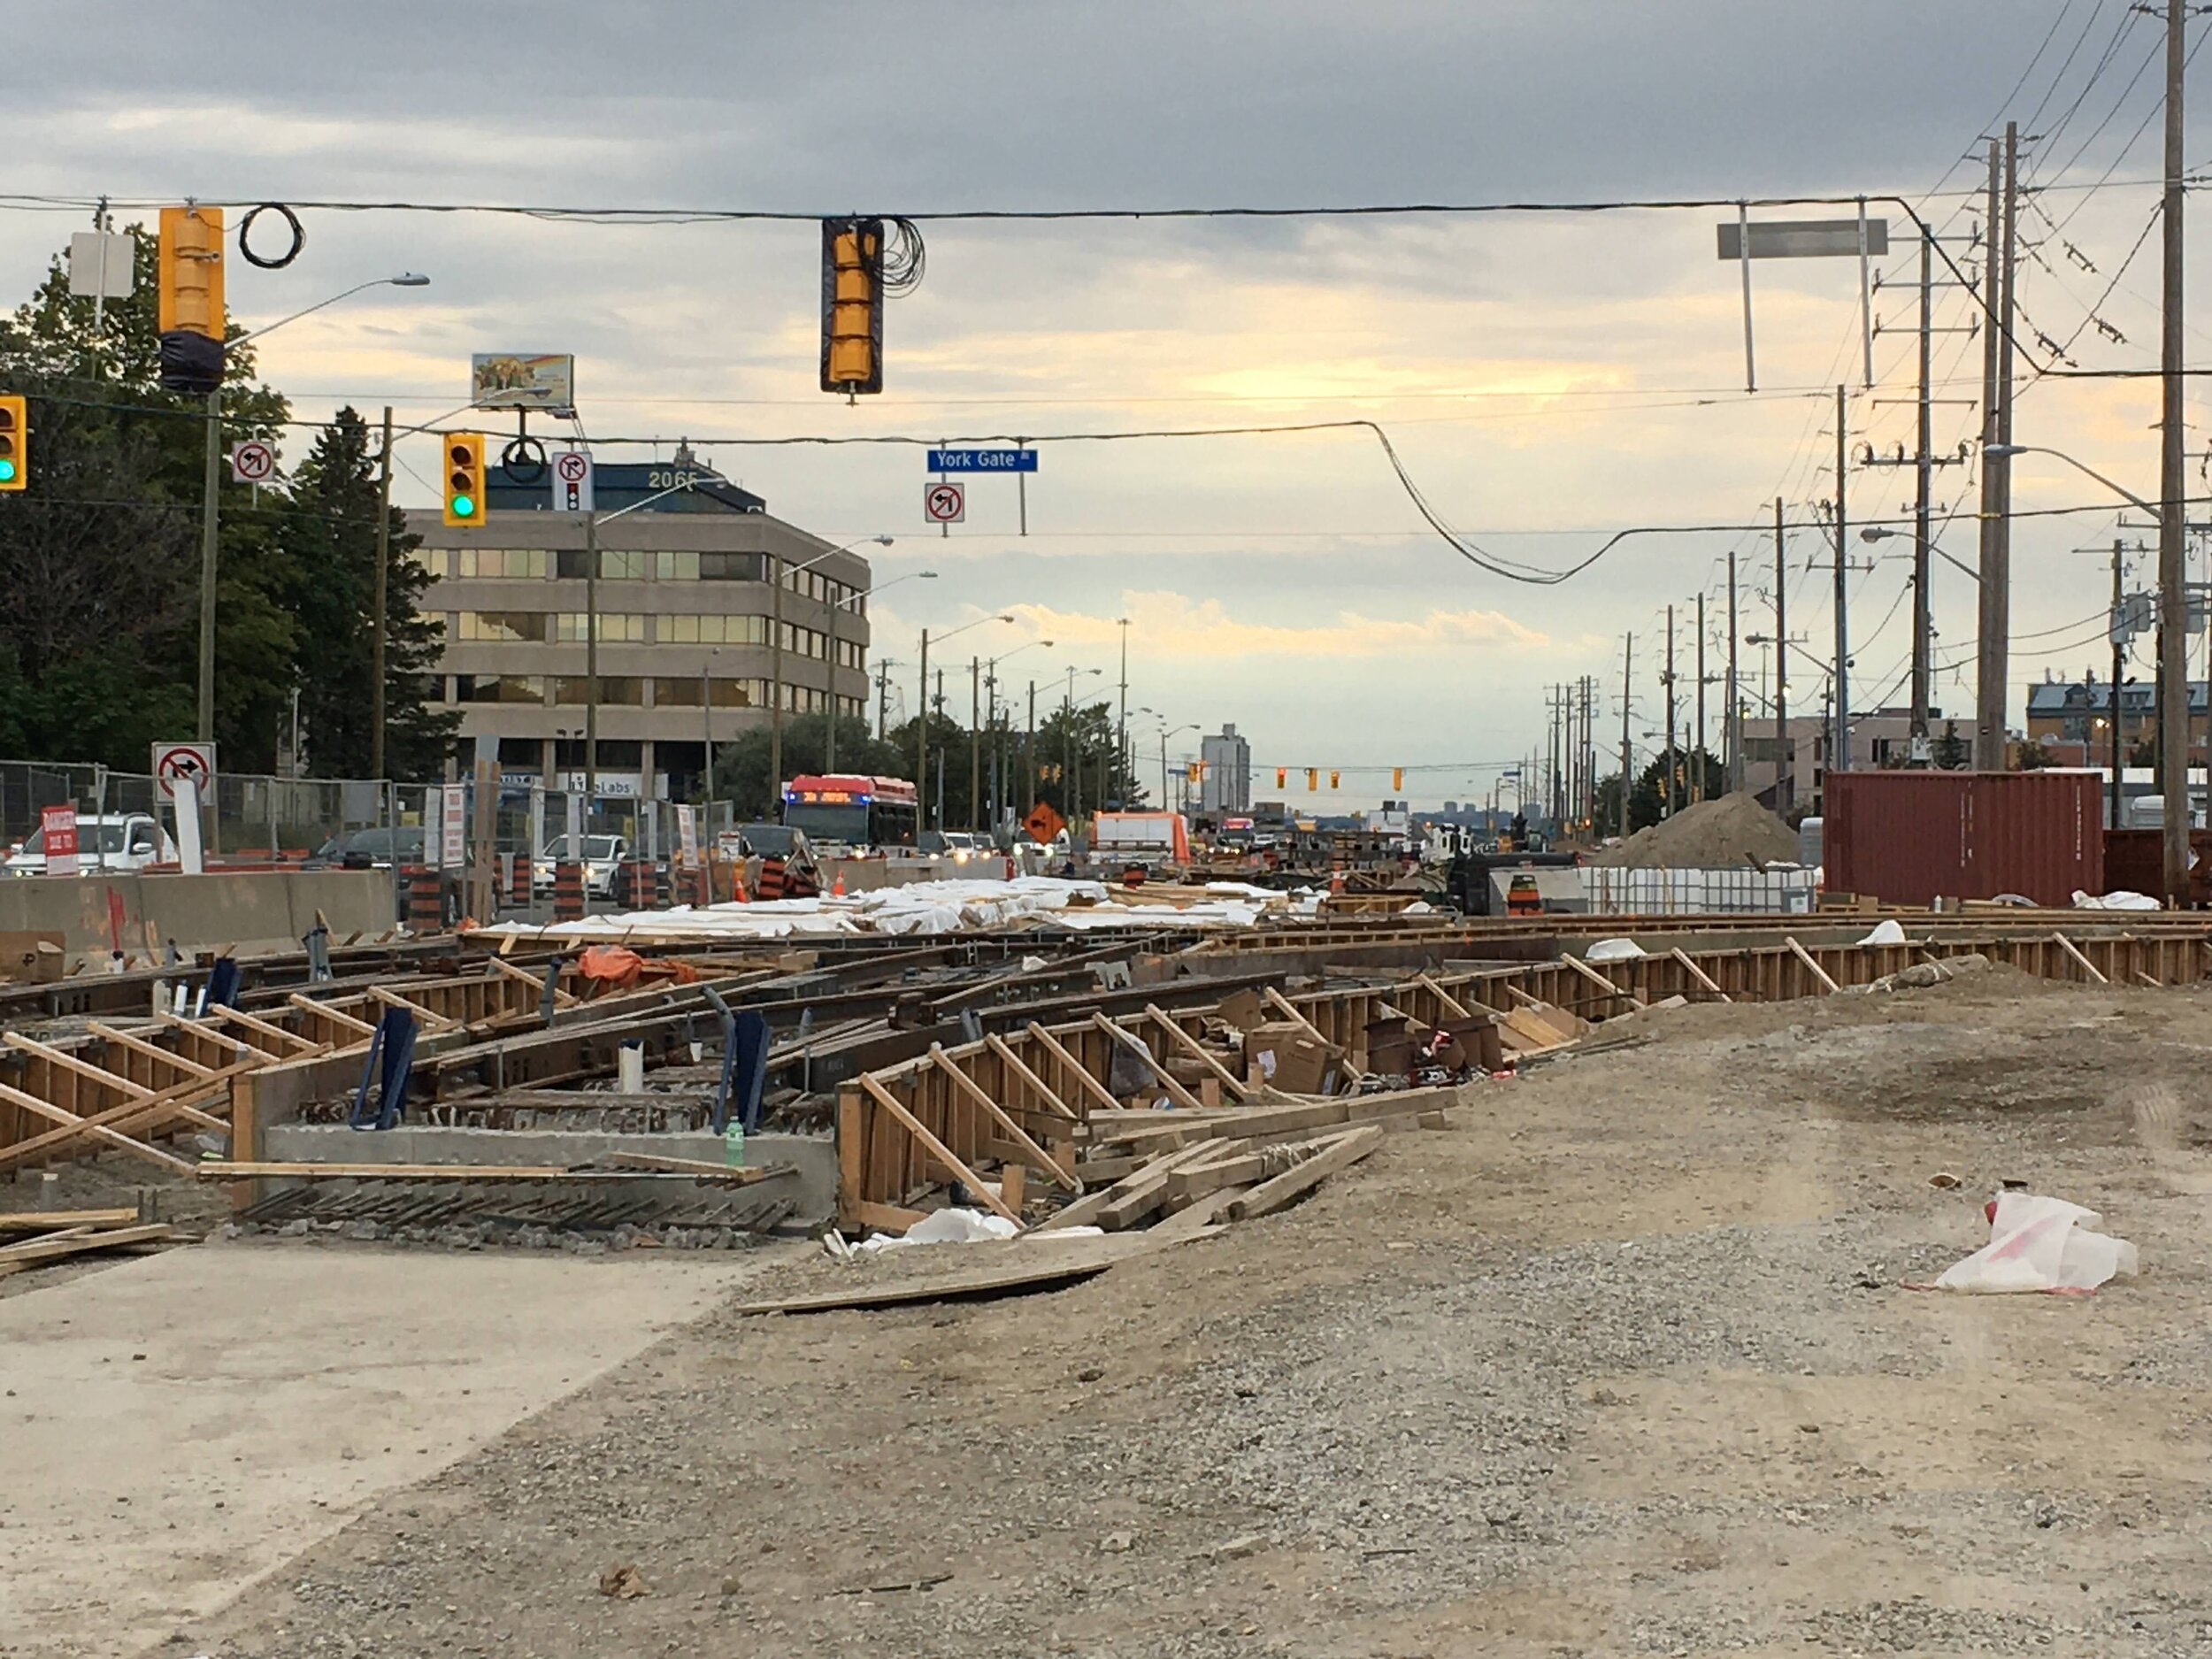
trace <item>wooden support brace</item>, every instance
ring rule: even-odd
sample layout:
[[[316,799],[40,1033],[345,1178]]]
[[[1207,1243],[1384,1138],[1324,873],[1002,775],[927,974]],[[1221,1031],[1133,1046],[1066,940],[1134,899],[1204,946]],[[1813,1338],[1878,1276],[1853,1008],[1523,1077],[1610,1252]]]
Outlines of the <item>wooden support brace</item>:
[[[1416,973],[1413,982],[1430,992],[1451,1017],[1457,1018],[1472,1018],[1471,1011],[1454,997],[1426,973]]]
[[[1796,958],[1830,994],[1836,994],[1839,988],[1837,983],[1793,935],[1785,936],[1784,943]]]
[[[216,1069],[206,1066],[143,1038],[98,1021],[88,1021],[86,1028],[89,1033],[118,1046],[169,1065],[188,1077],[211,1078],[217,1075]]]
[[[964,1184],[975,1198],[1018,1227],[1022,1220],[972,1169],[948,1148],[903,1103],[865,1072],[857,1079],[862,1088],[912,1135],[933,1156]]]
[[[1713,995],[1722,1002],[1730,1002],[1732,999],[1704,971],[1691,956],[1679,947],[1673,947],[1669,954],[1701,987]]]
[[[928,1056],[937,1069],[950,1079],[957,1088],[987,1113],[1030,1158],[1040,1171],[1049,1173],[1054,1182],[1070,1191],[1080,1193],[1082,1185],[1072,1174],[1037,1143],[1005,1110],[946,1055],[941,1046],[933,1044]]]
[[[1560,959],[1580,976],[1611,996],[1627,1002],[1632,1010],[1642,1010],[1647,1005],[1644,1001],[1624,991],[1609,978],[1591,966],[1580,957],[1567,954]]]
[[[1160,1027],[1172,1041],[1207,1067],[1222,1086],[1240,1102],[1249,1099],[1254,1091],[1241,1079],[1237,1078],[1199,1042],[1156,1004],[1147,1003],[1144,1014]]]
[[[414,1014],[422,1023],[426,1030],[433,1032],[455,1029],[462,1023],[380,987],[369,988],[368,995],[388,1008],[403,1009]]]
[[[495,972],[529,987],[535,995],[541,997],[543,990],[542,978],[516,966],[496,956],[486,959]],[[557,1007],[576,1006],[580,1000],[575,995],[560,988],[557,979],[554,995]]]
[[[324,1002],[318,1002],[302,994],[291,993],[286,999],[288,1004],[312,1017],[325,1018],[338,1025],[365,1035],[373,1035],[377,1028],[374,1025]]]
[[[1033,1020],[1025,1027],[1031,1037],[1062,1063],[1098,1107],[1107,1110],[1120,1110],[1120,1103],[1046,1027]]]
[[[1252,1188],[1250,1192],[1225,1208],[1224,1216],[1233,1222],[1271,1214],[1314,1187],[1329,1175],[1367,1156],[1381,1144],[1385,1131],[1371,1125],[1349,1132],[1325,1148],[1285,1172]]]
[[[2101,985],[2109,984],[2106,976],[2093,964],[2083,952],[2062,932],[2055,932],[2052,937],[2075,964],[2080,967],[2092,982]]]
[[[2162,982],[2146,971],[2137,970],[2136,979],[2143,985],[2154,988],[2165,988]]]
[[[1149,1051],[1133,1034],[1124,1031],[1104,1015],[1095,1013],[1091,1017],[1093,1025],[1106,1034],[1110,1043],[1127,1046],[1133,1045],[1142,1051],[1148,1067],[1163,1089],[1182,1108],[1194,1111],[1206,1111],[1204,1104],[1183,1085],[1151,1058]]]
[[[148,1102],[135,1097],[91,1117],[80,1117],[40,1098],[0,1083],[0,1099],[60,1125],[58,1132],[34,1137],[0,1152],[0,1169],[60,1144],[88,1135],[178,1172],[191,1174],[195,1165],[111,1128],[109,1123],[145,1114]]]
[[[202,1039],[228,1047],[236,1054],[265,1063],[274,1058],[285,1057],[259,1048],[232,1033],[219,1030],[207,1022],[192,1020],[164,1011],[156,1017],[158,1022],[166,1026],[191,1033]]]
[[[1038,1096],[1048,1112],[1071,1122],[1079,1121],[1079,1115],[1051,1089],[1034,1071],[1028,1066],[997,1033],[987,1033],[986,1046]]]

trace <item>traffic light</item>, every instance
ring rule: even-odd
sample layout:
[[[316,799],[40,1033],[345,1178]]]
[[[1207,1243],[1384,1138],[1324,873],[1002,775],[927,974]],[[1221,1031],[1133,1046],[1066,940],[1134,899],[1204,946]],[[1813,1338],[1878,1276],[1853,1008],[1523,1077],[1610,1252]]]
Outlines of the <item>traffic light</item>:
[[[160,336],[160,380],[166,390],[204,397],[219,388],[223,378],[227,320],[224,288],[223,213],[219,208],[190,205],[161,209],[157,273],[157,321]]]
[[[21,492],[27,488],[28,473],[27,398],[19,395],[0,395],[0,493]]]
[[[822,220],[822,319],[819,384],[824,391],[848,395],[877,394],[882,390],[882,352],[884,224],[880,219],[833,219]]]
[[[1393,768],[1392,780],[1393,795],[1402,794],[1404,787],[1404,768]]]
[[[1340,775],[1339,772],[1332,770],[1329,774],[1329,787],[1333,792],[1340,788]]]
[[[1306,772],[1307,786],[1310,793],[1317,791],[1318,786],[1318,773],[1317,769],[1308,768]]]
[[[445,461],[443,524],[451,526],[481,526],[485,521],[487,507],[486,440],[480,434],[449,434],[444,440]]]
[[[1276,769],[1277,787],[1279,791],[1286,787],[1287,772],[1288,768],[1279,767]]]

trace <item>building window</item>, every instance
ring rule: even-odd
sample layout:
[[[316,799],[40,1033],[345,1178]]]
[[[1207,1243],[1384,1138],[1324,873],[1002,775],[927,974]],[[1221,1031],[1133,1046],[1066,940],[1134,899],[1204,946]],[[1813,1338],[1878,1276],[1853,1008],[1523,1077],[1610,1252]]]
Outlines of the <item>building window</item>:
[[[634,677],[601,675],[597,681],[599,705],[643,706],[643,680]],[[557,703],[565,705],[582,705],[588,702],[589,676],[565,676],[554,678],[554,699]]]
[[[597,638],[600,643],[642,642],[645,638],[645,617],[639,613],[601,612],[597,617]],[[547,637],[554,643],[588,643],[588,612],[553,612],[549,618],[550,626]]]
[[[457,613],[456,639],[462,641],[482,642],[511,642],[543,641],[547,637],[548,613],[538,611],[465,611]]]
[[[755,615],[662,615],[657,621],[659,643],[759,645],[767,642],[767,618]]]
[[[839,666],[849,669],[859,670],[864,667],[864,646],[857,641],[839,639],[835,643],[835,657]]]
[[[764,701],[764,682],[759,680],[713,678],[703,682],[703,693],[710,696],[713,708],[746,708],[757,706]],[[656,708],[701,708],[704,701],[701,677],[660,677],[653,680],[653,698]]]
[[[764,706],[766,702],[766,681],[759,679],[729,679],[717,678],[710,681],[714,707],[722,708],[741,708]]]
[[[599,549],[599,575],[602,580],[642,580],[649,578],[656,556],[649,551]],[[581,580],[588,576],[589,563],[585,549],[565,549],[558,551],[557,561],[557,574],[563,579]]]
[[[653,705],[657,708],[698,708],[704,703],[704,682],[703,679],[662,677],[654,679],[652,684]]]
[[[465,674],[456,677],[455,701],[465,703],[487,703],[544,704],[547,683],[542,676]]]
[[[546,579],[549,571],[549,556],[546,550],[463,548],[456,552],[456,576],[462,578],[516,579]]]

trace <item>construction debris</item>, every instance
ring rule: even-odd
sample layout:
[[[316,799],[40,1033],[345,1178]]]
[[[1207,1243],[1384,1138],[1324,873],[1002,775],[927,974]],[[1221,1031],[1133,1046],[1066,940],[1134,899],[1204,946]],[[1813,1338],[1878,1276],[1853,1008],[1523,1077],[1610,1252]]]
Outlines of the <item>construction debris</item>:
[[[1796,864],[1801,856],[1797,833],[1747,793],[1734,793],[1693,805],[1591,856],[1593,864],[1617,867],[1707,869]]]
[[[161,1223],[138,1223],[135,1212],[96,1212],[105,1217],[122,1216],[122,1221],[109,1219],[56,1226],[18,1241],[0,1246],[0,1278],[86,1254],[136,1247],[148,1247],[169,1241],[177,1237],[174,1228]],[[72,1218],[58,1211],[53,1220],[68,1223]],[[9,1231],[31,1231],[10,1226]]]

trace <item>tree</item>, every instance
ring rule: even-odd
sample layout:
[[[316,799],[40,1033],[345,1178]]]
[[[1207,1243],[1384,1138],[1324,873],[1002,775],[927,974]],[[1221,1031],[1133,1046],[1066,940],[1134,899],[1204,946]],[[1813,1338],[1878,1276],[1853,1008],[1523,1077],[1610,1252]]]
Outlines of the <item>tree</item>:
[[[1678,812],[1693,803],[1691,784],[1701,771],[1701,788],[1697,798],[1709,801],[1727,792],[1726,770],[1708,751],[1677,751],[1672,770],[1674,810]],[[1640,773],[1629,796],[1630,833],[1659,822],[1666,813],[1668,765],[1665,755],[1655,758]],[[1617,773],[1601,780],[1597,789],[1595,824],[1600,833],[1617,833],[1621,779]]]
[[[190,733],[196,710],[200,522],[205,405],[160,388],[154,236],[134,226],[134,294],[106,303],[96,320],[91,299],[72,296],[58,258],[29,301],[0,325],[0,380],[30,397],[29,488],[0,504],[0,738],[13,753],[142,768],[149,742]],[[288,690],[295,643],[281,596],[289,581],[269,525],[243,515],[248,491],[226,485],[219,558],[216,728],[227,764],[248,771],[273,757],[279,687]],[[270,436],[288,412],[280,396],[254,383],[251,349],[234,346],[226,368],[224,437]]]
[[[290,597],[297,625],[292,672],[299,689],[305,750],[313,772],[326,777],[372,777],[376,526],[380,494],[368,428],[357,411],[342,409],[294,472],[291,501],[280,526],[297,580]],[[407,557],[421,544],[395,509],[389,532],[385,646],[386,775],[401,779],[434,776],[451,749],[460,715],[435,706],[434,668],[442,636],[442,623],[419,608],[434,579],[426,566]]]
[[[2048,769],[2055,764],[2055,758],[2045,745],[2032,738],[2021,741],[2016,751],[2016,764],[2018,771],[2028,772]]]
[[[731,801],[741,821],[776,821],[780,816],[780,785],[793,776],[826,772],[829,716],[818,713],[787,717],[782,726],[784,780],[771,774],[771,733],[765,726],[749,730],[727,742],[718,742],[710,793],[712,799]],[[903,778],[912,772],[911,731],[906,749],[876,739],[860,716],[841,715],[836,726],[836,770],[842,773]]]
[[[1963,770],[1969,765],[1970,759],[1970,747],[1958,733],[1955,720],[1946,720],[1943,734],[1931,744],[1931,757],[1933,767],[1941,770]]]

